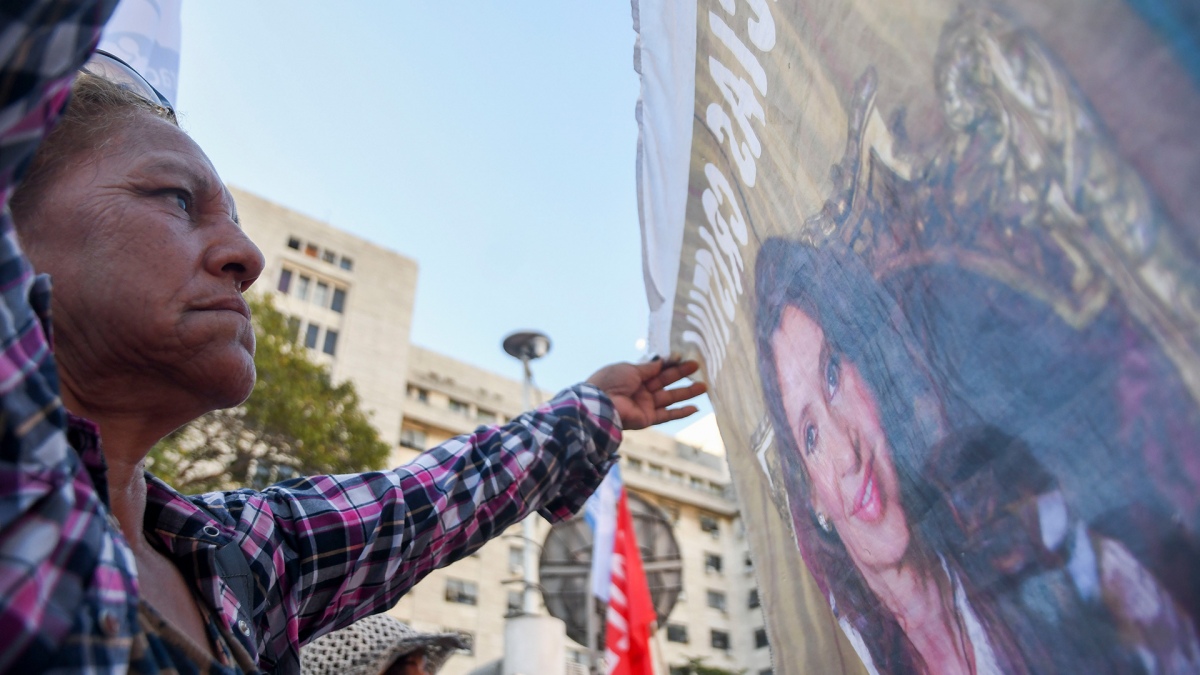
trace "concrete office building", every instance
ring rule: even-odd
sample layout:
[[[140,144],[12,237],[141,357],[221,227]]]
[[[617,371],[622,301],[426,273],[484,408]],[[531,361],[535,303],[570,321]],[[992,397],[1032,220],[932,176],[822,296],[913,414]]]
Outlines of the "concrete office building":
[[[403,407],[410,332],[418,269],[414,260],[232,186],[244,230],[263,252],[267,264],[254,289],[274,293],[277,307],[292,319],[292,327],[316,359],[330,366],[335,380],[352,379],[383,440],[394,447],[398,442]]]
[[[424,449],[479,426],[504,422],[521,412],[521,382],[408,343],[417,276],[415,261],[244,191],[233,189],[244,228],[266,256],[266,267],[256,288],[275,294],[278,307],[292,319],[292,328],[317,359],[331,366],[334,378],[353,380],[383,439],[393,446],[392,464],[406,462]],[[682,588],[670,616],[653,639],[662,675],[691,658],[703,657],[706,664],[759,675],[770,672],[770,656],[742,525],[715,427],[703,422],[685,444],[654,430],[627,433],[621,449],[623,476],[630,491],[663,514],[680,552]],[[472,636],[472,650],[453,658],[442,672],[451,675],[467,673],[504,656],[505,619],[519,610],[524,543],[517,525],[473,555],[431,575],[411,590],[390,613],[422,630],[459,630]],[[582,672],[583,648],[570,642],[568,672]],[[536,542],[540,546],[550,531],[548,523],[537,517]],[[554,393],[536,392],[535,405]],[[513,361],[513,376],[519,375],[519,365]]]

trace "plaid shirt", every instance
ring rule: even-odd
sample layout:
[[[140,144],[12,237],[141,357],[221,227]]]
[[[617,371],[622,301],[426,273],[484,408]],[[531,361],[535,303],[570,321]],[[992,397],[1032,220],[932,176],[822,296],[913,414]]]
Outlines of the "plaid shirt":
[[[200,599],[221,664],[181,663],[189,654],[161,638],[164,628],[152,609],[140,601],[133,556],[107,506],[105,470],[96,428],[85,420],[69,419],[59,399],[57,372],[49,344],[49,282],[34,275],[17,242],[7,205],[26,165],[65,104],[72,76],[93,47],[116,0],[23,0],[0,5],[0,369],[0,656],[0,672],[201,672],[208,665],[230,674],[246,670],[222,643],[235,641],[263,670],[298,673],[300,644],[389,606],[430,571],[467,555],[534,510],[555,521],[579,509],[615,460],[621,433],[612,403],[596,388],[581,384],[503,427],[483,429],[428,451],[408,465],[390,471],[297,479],[259,492],[247,490],[185,497],[149,476],[146,536],[175,562]],[[217,550],[236,545],[251,565],[253,605],[247,625],[238,620],[239,600],[216,570]]]

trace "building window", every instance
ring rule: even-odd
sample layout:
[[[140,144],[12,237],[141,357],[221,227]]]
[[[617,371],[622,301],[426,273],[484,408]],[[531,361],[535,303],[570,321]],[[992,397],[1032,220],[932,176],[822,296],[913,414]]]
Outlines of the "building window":
[[[726,597],[725,593],[719,591],[709,590],[707,592],[707,603],[708,607],[724,612],[726,609]]]
[[[711,553],[705,553],[705,569],[706,573],[711,573],[720,574],[722,571],[722,560],[720,555]]]
[[[422,430],[409,427],[401,428],[400,443],[401,446],[422,451],[427,447],[427,438],[426,433]]]
[[[678,523],[680,516],[680,511],[678,507],[664,504],[661,507],[668,521],[672,524]]]
[[[423,403],[428,403],[428,397],[429,393],[428,390],[418,387],[410,385],[408,388],[408,394],[409,398],[413,398]]]
[[[498,421],[498,417],[496,413],[482,409],[477,409],[476,414],[476,418],[481,424],[490,425],[495,425]]]
[[[477,585],[472,582],[452,578],[448,578],[446,586],[445,595],[445,601],[461,604],[472,605],[477,605]]]
[[[310,257],[314,258],[318,258],[318,248],[315,244],[309,243],[305,247],[304,254]]]
[[[281,271],[277,289],[280,293],[287,294],[290,288],[292,277],[292,271],[284,267]]]
[[[298,340],[301,323],[301,318],[289,316],[287,319],[287,327],[289,339],[294,342]]]
[[[308,299],[311,282],[310,278],[304,275],[300,275],[298,278],[297,293],[297,297],[301,300],[306,300]]]
[[[668,623],[667,628],[667,641],[672,642],[686,644],[689,642],[687,626],[683,624]]]
[[[635,471],[639,471],[639,472],[643,470],[643,463],[640,459],[628,458],[627,464],[629,469]]]
[[[524,549],[521,547],[510,547],[509,551],[508,562],[509,572],[515,574],[519,574],[523,573],[524,565]]]
[[[330,307],[334,312],[343,313],[346,297],[346,290],[339,288],[335,288],[333,292],[332,302]]]
[[[664,474],[664,470],[663,467],[655,464],[647,464],[647,473],[652,476],[661,478]]]
[[[469,415],[469,404],[455,399],[451,398],[448,403],[450,411],[464,415]]]
[[[335,357],[338,337],[337,331],[331,330],[327,330],[325,336],[323,348],[323,352],[331,356]]]
[[[756,630],[754,635],[755,639],[755,645],[756,649],[765,648],[769,646],[769,642],[765,628],[760,628]]]
[[[690,480],[690,488],[700,491],[708,491],[708,487],[706,481],[700,478],[692,476]]]
[[[671,482],[682,484],[684,481],[685,475],[681,472],[671,470],[668,475]]]
[[[757,608],[761,606],[761,602],[757,588],[750,590],[748,598],[748,607],[751,609]]]
[[[300,250],[301,242],[299,238],[295,237],[289,237],[287,244],[288,247],[295,250]]]
[[[350,257],[342,256],[340,260],[339,266],[343,269],[349,271],[353,271],[353,261]]]
[[[336,260],[337,256],[333,251],[327,249],[322,252],[322,260],[327,263],[334,264]]]
[[[523,614],[523,595],[521,591],[515,590],[511,590],[507,592],[506,617],[518,616]]]
[[[319,326],[310,323],[307,327],[304,343],[305,348],[314,349],[318,346],[317,345],[319,333]]]
[[[700,527],[702,531],[711,534],[714,539],[719,537],[720,530],[718,520],[710,516],[701,515],[700,518]]]
[[[313,296],[313,303],[322,307],[326,307],[328,303],[329,289],[329,285],[324,282],[318,281]]]
[[[724,650],[730,650],[730,637],[728,631],[716,630],[715,629],[711,631],[710,644],[713,649]]]

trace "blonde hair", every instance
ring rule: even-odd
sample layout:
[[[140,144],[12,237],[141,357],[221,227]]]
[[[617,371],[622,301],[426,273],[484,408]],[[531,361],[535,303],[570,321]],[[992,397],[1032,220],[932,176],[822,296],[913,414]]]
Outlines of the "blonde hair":
[[[145,113],[164,119],[178,127],[178,121],[172,111],[149,101],[109,80],[81,72],[72,85],[70,101],[59,121],[37,150],[21,183],[10,201],[16,227],[20,233],[23,224],[29,227],[38,206],[47,195],[61,170],[83,155],[93,153],[108,144],[122,125]]]

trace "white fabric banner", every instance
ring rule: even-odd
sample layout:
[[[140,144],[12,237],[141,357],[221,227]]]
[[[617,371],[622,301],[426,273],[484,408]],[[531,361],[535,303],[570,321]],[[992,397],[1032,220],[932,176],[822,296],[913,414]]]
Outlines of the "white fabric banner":
[[[639,212],[643,245],[643,268],[649,306],[651,310],[647,340],[649,353],[666,356],[670,353],[671,317],[682,249],[691,145],[692,116],[695,92],[696,3],[690,2],[670,2],[666,0],[633,0],[634,27],[638,35],[635,51],[635,69],[641,76],[641,93],[636,112],[640,130],[637,161]]]
[[[99,48],[120,58],[136,70],[169,101],[176,104],[181,41],[181,0],[121,0],[103,32]]]

